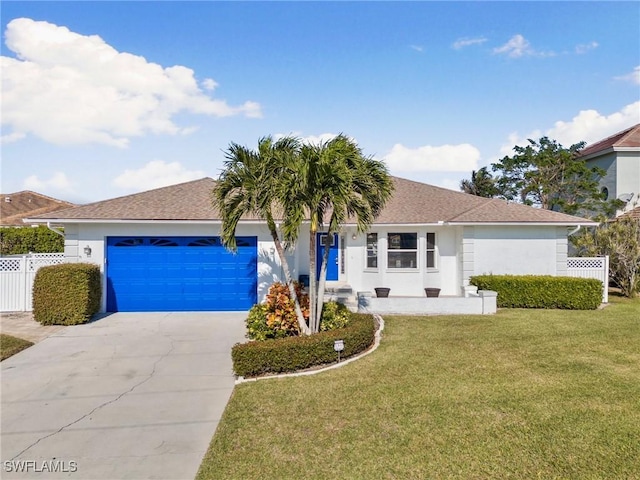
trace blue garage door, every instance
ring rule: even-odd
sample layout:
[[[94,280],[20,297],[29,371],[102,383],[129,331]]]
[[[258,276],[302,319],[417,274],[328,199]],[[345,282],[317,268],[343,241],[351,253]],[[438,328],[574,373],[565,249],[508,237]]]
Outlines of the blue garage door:
[[[257,237],[237,237],[238,252],[234,254],[227,251],[222,245],[219,237],[108,237],[107,242],[107,310],[111,312],[124,311],[236,311],[249,309],[257,301]]]

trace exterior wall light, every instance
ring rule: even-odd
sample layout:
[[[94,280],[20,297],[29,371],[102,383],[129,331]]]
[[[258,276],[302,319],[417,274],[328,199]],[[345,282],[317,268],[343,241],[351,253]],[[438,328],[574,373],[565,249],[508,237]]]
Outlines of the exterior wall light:
[[[88,245],[84,247],[84,252],[85,256],[90,257],[91,257],[92,250],[90,246]]]

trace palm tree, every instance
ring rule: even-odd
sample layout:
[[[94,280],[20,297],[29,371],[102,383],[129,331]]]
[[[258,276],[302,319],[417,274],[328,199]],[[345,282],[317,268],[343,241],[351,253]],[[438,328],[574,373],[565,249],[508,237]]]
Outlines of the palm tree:
[[[258,143],[258,150],[254,151],[232,142],[225,154],[224,168],[213,190],[213,202],[221,214],[222,224],[221,240],[224,246],[233,252],[237,248],[235,234],[238,223],[244,215],[253,214],[266,221],[282,266],[291,297],[294,301],[296,314],[300,330],[304,334],[310,334],[311,332],[304,318],[285,254],[285,247],[280,239],[274,218],[274,213],[284,208],[279,201],[278,194],[281,190],[278,184],[282,178],[282,167],[291,163],[292,158],[297,157],[300,147],[299,139],[286,137],[274,142],[271,137],[262,137]]]
[[[304,144],[298,156],[287,157],[290,161],[281,179],[279,198],[285,208],[282,226],[284,240],[296,242],[303,221],[309,218],[310,294],[310,309],[309,326],[312,332],[318,332],[322,313],[329,248],[332,236],[349,220],[355,220],[358,233],[366,232],[393,192],[393,185],[384,163],[363,155],[357,144],[343,134],[318,145]],[[316,281],[316,235],[327,222],[327,235],[318,283]]]
[[[460,183],[460,190],[466,193],[487,198],[493,198],[499,194],[499,190],[491,173],[488,172],[487,167],[483,167],[477,171],[472,171],[471,178],[470,180],[464,178]]]

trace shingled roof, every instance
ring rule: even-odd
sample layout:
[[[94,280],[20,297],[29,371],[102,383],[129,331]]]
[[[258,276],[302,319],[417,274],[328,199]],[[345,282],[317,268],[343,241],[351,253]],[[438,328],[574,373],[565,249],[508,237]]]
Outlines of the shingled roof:
[[[580,152],[580,157],[593,157],[600,153],[605,153],[619,149],[635,149],[640,148],[640,124],[637,124],[613,135],[588,146]]]
[[[471,224],[494,223],[539,223],[565,225],[591,224],[590,220],[526,206],[499,199],[488,199],[404,179],[393,177],[395,193],[377,219],[375,224],[435,224],[442,222]],[[54,221],[60,223],[73,223],[77,221],[105,222],[134,221],[219,221],[220,215],[211,203],[211,192],[216,182],[209,177],[198,180],[98,202],[34,217],[38,221]],[[247,221],[260,219],[251,215],[242,219]]]
[[[16,193],[4,194],[0,194],[0,225],[5,226],[24,226],[23,219],[35,215],[47,214],[54,211],[74,207],[72,203],[46,196],[36,192],[30,191],[21,191]]]

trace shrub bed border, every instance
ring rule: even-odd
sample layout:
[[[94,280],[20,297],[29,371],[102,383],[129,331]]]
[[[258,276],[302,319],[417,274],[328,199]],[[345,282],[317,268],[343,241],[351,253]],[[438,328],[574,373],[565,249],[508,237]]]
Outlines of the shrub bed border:
[[[368,355],[376,350],[380,344],[382,335],[385,325],[383,318],[380,315],[374,314],[372,315],[378,326],[374,334],[374,343],[367,349],[357,354],[339,362],[329,365],[302,371],[279,374],[269,374],[256,377],[246,378],[242,376],[238,376],[235,382],[236,385],[244,383],[273,379],[313,375],[339,368],[356,361]]]

